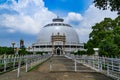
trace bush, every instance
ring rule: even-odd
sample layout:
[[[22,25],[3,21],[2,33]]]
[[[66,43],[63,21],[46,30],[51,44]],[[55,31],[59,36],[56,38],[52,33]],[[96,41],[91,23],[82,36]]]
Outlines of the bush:
[[[70,52],[70,54],[74,54],[75,56],[75,52]]]
[[[76,52],[72,52],[69,54],[80,55],[85,55],[86,53],[87,52],[82,50],[81,52],[80,50]]]
[[[83,51],[78,51],[78,55],[85,55],[86,53],[86,51],[81,50]]]
[[[14,51],[12,47],[0,47],[0,54],[6,54],[4,53],[9,54],[13,54],[14,52],[12,51]]]
[[[36,52],[36,54],[40,54],[43,55],[43,53],[47,53],[46,54],[49,52],[40,51],[42,52]]]
[[[88,48],[87,53],[87,55],[91,55],[95,54],[95,50],[94,52],[93,48]]]

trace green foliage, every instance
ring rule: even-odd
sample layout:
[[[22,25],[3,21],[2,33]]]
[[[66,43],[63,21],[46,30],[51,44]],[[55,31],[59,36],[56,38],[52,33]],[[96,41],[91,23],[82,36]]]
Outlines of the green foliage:
[[[85,55],[86,53],[86,51],[81,50],[83,51],[79,50],[76,52],[71,52],[71,54],[78,55]]]
[[[43,51],[41,52],[36,52],[36,54],[41,54],[42,56],[45,52],[46,54],[48,53]]]
[[[87,52],[82,50],[81,52],[80,50],[76,53],[79,55],[85,55],[86,53]]]
[[[72,54],[77,55],[77,52],[74,52],[74,51],[69,54]]]
[[[78,51],[74,51],[69,54],[71,54],[78,55]]]
[[[118,16],[115,20],[109,19],[111,18],[106,18],[102,21],[101,22],[96,24],[97,25],[92,26],[92,30],[93,29],[89,36],[90,39],[89,40],[86,45],[88,49],[89,48],[93,48],[97,47],[101,49],[98,50],[100,50],[99,52],[100,54],[98,55],[103,56],[101,55],[108,56],[119,56],[120,54],[120,16]]]
[[[89,39],[89,41],[84,45],[85,49],[90,48],[94,48],[95,46],[93,43],[95,42],[91,39]]]
[[[98,55],[103,56],[114,57],[118,55],[119,51],[119,49],[117,45],[113,43],[113,40],[109,37],[105,38],[107,39],[102,40],[100,44],[99,45],[100,50],[99,51],[100,54]]]
[[[33,54],[33,52],[29,52],[25,50],[27,49],[23,48],[20,50],[19,50],[18,54],[21,55],[32,54]]]
[[[95,50],[94,52],[93,48],[88,48],[86,53],[88,54],[86,55],[91,55],[95,54]]]
[[[13,56],[15,52],[14,51],[12,47],[0,47],[0,55],[6,54],[9,55],[13,54]],[[33,52],[29,52],[25,50],[27,49],[23,48],[19,50],[18,54],[22,55],[29,54],[33,54]]]
[[[0,47],[0,52],[1,56],[3,54],[13,54],[14,52],[13,53],[13,48],[9,47]]]
[[[18,54],[20,55],[24,55],[28,53],[27,52],[26,49],[23,49],[19,50]]]
[[[102,42],[100,41],[109,36],[113,37],[112,32],[113,28],[113,24],[112,19],[108,18],[105,18],[104,21],[101,22],[96,24],[96,25],[92,27],[93,31],[91,32],[89,38],[90,36],[90,39],[87,44],[90,45],[88,44],[93,45],[88,47],[89,48],[91,48],[98,47],[99,43],[100,42]]]
[[[70,51],[70,54],[74,54],[73,50],[71,53]]]
[[[95,7],[99,8],[100,9],[107,10],[108,8],[112,11],[117,11],[119,15],[120,13],[120,0],[94,0],[93,4],[94,3],[95,3]]]
[[[36,52],[36,54],[39,54],[43,55],[43,52]]]

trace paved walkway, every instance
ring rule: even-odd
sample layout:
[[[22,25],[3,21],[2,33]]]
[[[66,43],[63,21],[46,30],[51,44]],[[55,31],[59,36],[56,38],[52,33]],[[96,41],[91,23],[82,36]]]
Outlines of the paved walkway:
[[[68,69],[65,63],[66,62],[68,62],[64,60],[66,60],[65,57],[61,57],[65,59],[62,60],[56,59],[57,65],[58,63],[59,67],[58,65],[56,70],[58,71],[55,71],[50,72],[49,67],[50,60],[49,60],[40,66],[36,69],[30,72],[27,72],[26,74],[25,69],[21,69],[20,77],[18,78],[16,77],[17,73],[16,75],[17,72],[16,71],[12,71],[4,74],[2,75],[0,75],[0,80],[112,80],[112,79],[100,73],[94,72],[77,72],[69,71],[65,70]],[[59,71],[59,70],[63,69],[60,67],[63,67],[65,71]],[[59,58],[58,57],[54,57],[51,59],[55,60],[55,58]],[[54,65],[53,66],[54,68]],[[82,67],[83,69],[83,66]]]
[[[52,63],[51,61],[52,65],[52,72],[65,71],[75,71],[75,61],[74,61],[71,59],[69,59],[63,56],[55,56],[51,59]],[[77,67],[76,68],[77,72],[94,72],[96,71],[92,69],[83,65],[82,63],[78,63],[77,61],[76,65]]]

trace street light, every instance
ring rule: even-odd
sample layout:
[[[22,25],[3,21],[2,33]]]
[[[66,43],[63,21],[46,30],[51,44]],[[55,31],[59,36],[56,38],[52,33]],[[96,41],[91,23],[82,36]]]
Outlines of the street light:
[[[14,52],[14,48],[15,42],[10,43],[12,44],[13,50],[13,54]]]
[[[18,55],[19,49],[18,45],[20,44],[17,44],[15,55]]]

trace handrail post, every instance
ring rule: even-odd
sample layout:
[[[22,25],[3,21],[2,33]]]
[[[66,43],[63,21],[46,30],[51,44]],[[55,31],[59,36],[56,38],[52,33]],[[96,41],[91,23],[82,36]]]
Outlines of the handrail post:
[[[28,60],[26,56],[26,73],[28,70]]]
[[[107,74],[109,77],[109,62],[107,62]]]
[[[52,60],[50,60],[50,71],[52,71]]]
[[[20,75],[20,71],[21,61],[21,57],[19,57],[19,58],[18,62],[19,60],[18,65],[18,70],[17,77],[21,76]]]
[[[75,61],[75,73],[77,70],[77,66],[76,57],[74,61]]]
[[[16,63],[15,65],[16,59],[16,55],[12,58],[14,58],[13,67],[14,69],[15,67]]]
[[[6,54],[4,54],[4,72],[6,72],[6,66],[7,62],[6,61]]]

